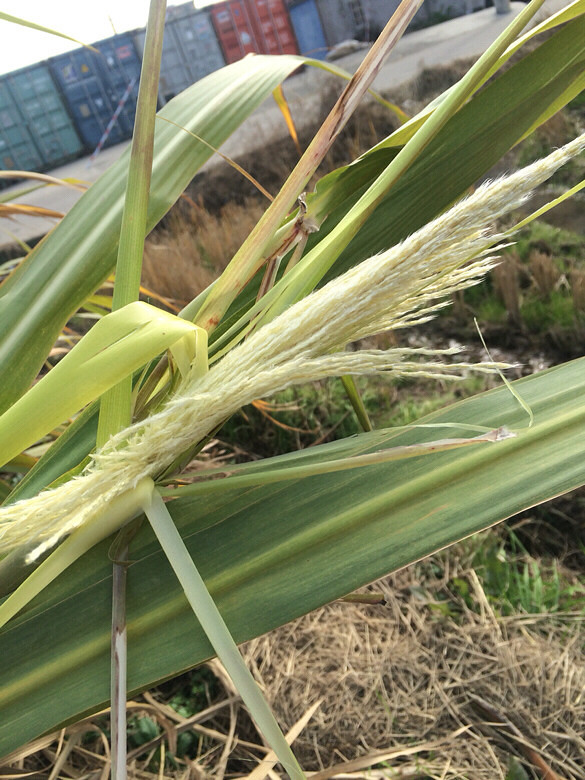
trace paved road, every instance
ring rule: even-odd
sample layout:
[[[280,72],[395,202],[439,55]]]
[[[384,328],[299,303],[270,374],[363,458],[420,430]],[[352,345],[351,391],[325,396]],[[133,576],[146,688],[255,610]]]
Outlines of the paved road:
[[[479,56],[525,5],[520,2],[512,2],[510,14],[499,15],[491,8],[408,34],[401,39],[378,75],[373,85],[380,93],[394,89],[410,81],[425,68],[448,64],[456,59]],[[268,103],[266,107],[259,108],[224,145],[221,151],[232,157],[260,148],[277,134],[285,135],[287,131],[281,113],[275,105]],[[314,68],[307,68],[304,72],[289,78],[283,88],[297,125],[314,121],[319,115],[322,90],[332,82],[332,76]],[[128,145],[128,141],[102,151],[95,161],[91,162],[84,158],[65,165],[52,172],[54,176],[93,182],[118,159]],[[45,234],[55,222],[47,219],[21,217],[13,219],[0,235],[0,248],[14,243],[13,235],[27,242]],[[37,205],[66,213],[79,197],[79,192],[63,187],[50,187],[21,198],[19,202]],[[339,60],[335,63],[349,72],[354,72],[364,55],[362,49]],[[567,0],[547,0],[537,16],[538,20],[566,5]],[[207,166],[226,164],[216,157],[207,162]]]

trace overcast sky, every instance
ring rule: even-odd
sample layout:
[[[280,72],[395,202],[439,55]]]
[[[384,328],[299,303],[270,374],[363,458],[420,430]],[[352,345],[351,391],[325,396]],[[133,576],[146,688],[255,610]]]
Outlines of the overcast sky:
[[[0,11],[58,30],[87,44],[108,37],[114,33],[145,26],[148,15],[149,0],[1,0]],[[0,73],[8,72],[74,48],[75,44],[54,36],[0,20]],[[168,5],[180,4],[185,0],[167,0]],[[206,0],[198,0],[197,6],[206,5]]]

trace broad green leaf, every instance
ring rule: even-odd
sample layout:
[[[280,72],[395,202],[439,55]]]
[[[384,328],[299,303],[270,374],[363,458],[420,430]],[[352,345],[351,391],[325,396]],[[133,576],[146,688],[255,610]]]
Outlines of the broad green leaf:
[[[552,15],[517,38],[515,42],[510,45],[486,75],[485,79],[479,84],[479,88],[504,65],[517,52],[527,43],[541,34],[555,29],[561,25],[578,17],[585,13],[585,0],[576,0],[565,8]],[[384,146],[402,146],[426,120],[433,111],[449,94],[454,87],[450,87],[443,93],[428,104],[423,110],[413,117],[387,139],[374,148],[380,148]]]
[[[190,335],[196,326],[143,302],[135,302],[103,317],[59,363],[0,417],[0,465],[4,464],[103,393],[179,340]]]
[[[129,156],[128,150],[82,197],[55,229],[34,249],[27,259],[0,288],[0,369],[3,379],[0,389],[0,413],[23,394],[34,379],[65,322],[89,295],[94,292],[113,270],[119,238]],[[205,139],[215,147],[219,147],[281,81],[305,61],[295,56],[268,57],[260,55],[247,58],[211,74],[175,98],[160,111],[162,115]],[[172,124],[161,121],[157,123],[147,230],[152,229],[185,189],[197,171],[213,153],[209,148]]]
[[[550,48],[559,53],[564,62],[563,68],[581,53],[579,43],[582,39],[582,18],[580,24],[578,17],[585,13],[585,0],[577,0],[570,8],[573,13],[564,12],[558,17],[564,21],[576,19],[577,25],[572,33],[564,33],[560,39],[555,37],[556,43],[550,43],[536,56],[526,55],[535,68],[536,84],[523,73],[519,79],[513,79],[505,74],[499,78],[500,87],[505,88],[501,93],[503,100],[502,109],[513,110],[514,97],[521,99],[526,90],[535,96],[539,109],[536,113],[531,128],[539,125],[555,112],[550,112],[550,104],[538,98],[537,93],[557,71],[546,66]],[[330,202],[331,195],[328,190],[335,185],[337,176],[343,172],[345,176],[345,185],[350,187],[349,172],[355,176],[362,167],[364,175],[354,180],[360,187],[379,171],[383,161],[391,160],[396,153],[412,136],[419,127],[455,87],[451,87],[438,98],[433,101],[411,120],[375,146],[352,164],[324,176],[317,185],[315,196],[308,195],[309,211],[316,219],[329,212],[336,203],[335,198]],[[553,17],[527,33],[507,51],[490,72],[495,73],[514,52],[537,33],[553,28]],[[566,92],[559,92],[555,99],[555,111],[564,105],[583,89],[581,78],[577,77],[570,85]],[[569,51],[563,52],[567,34],[571,40]],[[498,122],[499,114],[493,117],[484,114],[484,120]],[[522,123],[522,114],[516,118]],[[509,82],[511,88],[505,89]],[[558,60],[553,64],[560,65]],[[554,65],[549,61],[548,66]],[[488,90],[493,91],[492,85]],[[385,149],[386,155],[381,154]]]
[[[494,428],[505,425],[518,433],[517,438],[470,448],[264,487],[229,491],[203,499],[180,499],[169,504],[172,515],[233,636],[239,642],[262,633],[457,540],[524,509],[585,483],[585,358],[513,383],[535,414],[535,425],[527,430],[525,412],[505,387],[471,399],[425,418],[425,424],[460,423],[463,436],[470,424]],[[110,566],[107,540],[77,562],[0,633],[3,664],[0,673],[0,755],[36,736],[106,705],[109,693]],[[205,660],[213,654],[151,532],[144,526],[131,547],[128,585],[129,685],[133,693]],[[359,454],[384,447],[412,444],[435,436],[422,428],[403,431],[378,431],[283,457],[282,462],[297,464]]]
[[[462,194],[482,176],[542,118],[551,102],[558,102],[560,95],[568,99],[581,86],[585,71],[585,16],[580,16],[557,32],[540,46],[487,86],[454,116],[397,184],[340,258],[330,275],[336,275],[359,260],[397,242],[437,215]],[[389,164],[396,153],[396,148],[379,146],[341,172],[332,197],[327,192],[329,185],[324,179],[317,187],[314,203],[308,196],[308,212],[318,219],[322,208],[335,209],[318,233],[310,238],[308,246],[313,246],[342,216],[380,166]],[[366,181],[360,181],[358,170],[363,160]],[[325,202],[320,201],[322,185]]]

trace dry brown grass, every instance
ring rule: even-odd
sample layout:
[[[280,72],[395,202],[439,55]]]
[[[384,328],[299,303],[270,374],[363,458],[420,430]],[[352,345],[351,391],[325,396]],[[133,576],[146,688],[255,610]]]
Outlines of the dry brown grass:
[[[585,312],[585,271],[578,269],[574,269],[570,275],[570,283],[575,309],[580,312]]]
[[[455,559],[444,579],[463,576],[472,586],[474,602],[480,605],[480,612],[470,610],[459,598],[459,618],[441,617],[432,609],[433,593],[426,588],[413,567],[376,584],[375,590],[384,592],[387,606],[374,608],[337,602],[247,645],[245,655],[265,687],[270,703],[286,728],[316,700],[324,700],[295,746],[304,767],[316,770],[370,752],[440,740],[444,745],[419,754],[416,765],[430,778],[504,779],[512,755],[523,755],[520,744],[505,727],[490,727],[476,700],[483,700],[515,725],[523,738],[562,778],[585,778],[585,684],[583,616],[554,624],[548,615],[496,618],[473,571],[461,571]],[[413,766],[411,758],[390,762],[394,769]],[[453,736],[463,726],[467,731]]]
[[[506,309],[509,323],[517,327],[521,326],[520,301],[519,274],[520,259],[515,252],[509,252],[505,256],[500,264],[496,266],[492,272],[492,276],[495,292],[502,301]]]
[[[559,270],[550,254],[535,249],[530,252],[528,263],[531,275],[538,292],[544,301],[549,300],[552,292],[556,289],[561,277]]]
[[[220,274],[259,219],[264,210],[258,202],[250,201],[244,205],[228,204],[215,215],[194,204],[188,216],[178,212],[170,216],[164,227],[151,234],[147,240],[144,255],[142,285],[156,291],[179,305],[184,305],[202,291]]]

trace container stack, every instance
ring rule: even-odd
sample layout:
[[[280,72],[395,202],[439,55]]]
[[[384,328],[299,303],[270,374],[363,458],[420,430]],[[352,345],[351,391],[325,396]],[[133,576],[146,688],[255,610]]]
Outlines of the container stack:
[[[119,143],[131,137],[135,114],[145,30],[139,29],[94,43],[97,52],[81,48],[0,77],[0,170],[50,170],[82,154],[96,154],[102,147]],[[203,9],[196,9],[192,1],[169,7],[166,20],[159,90],[159,104],[163,105],[179,93],[214,71],[251,53],[276,55],[300,54],[323,60],[332,48],[346,40],[370,41],[375,39],[399,4],[399,0],[224,0]],[[426,0],[413,21],[418,25],[477,10],[485,6],[486,0]]]

